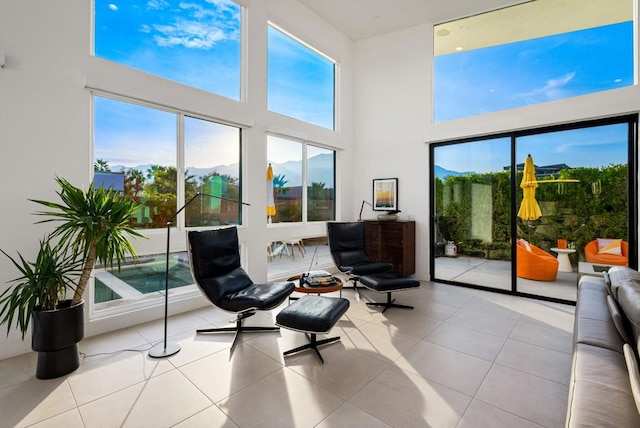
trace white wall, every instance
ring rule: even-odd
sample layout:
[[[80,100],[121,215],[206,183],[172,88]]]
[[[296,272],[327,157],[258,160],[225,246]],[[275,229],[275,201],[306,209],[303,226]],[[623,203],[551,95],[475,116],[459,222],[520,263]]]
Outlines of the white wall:
[[[429,39],[430,26],[420,26],[379,37],[368,39],[357,43],[356,56],[355,108],[354,113],[356,128],[355,148],[356,156],[354,180],[356,188],[354,192],[358,210],[363,199],[372,202],[372,179],[377,178],[398,178],[398,206],[401,211],[399,217],[404,220],[416,218],[416,278],[428,280],[428,194],[428,150],[424,142],[431,110],[430,93],[431,45],[424,42]],[[364,219],[375,218],[376,214],[365,206]]]
[[[423,280],[429,279],[429,185],[428,178],[429,162],[428,143],[540,126],[640,112],[640,88],[635,86],[594,94],[436,124],[432,124],[432,78],[433,34],[431,25],[423,25],[361,41],[356,44],[355,125],[356,168],[353,210],[359,210],[360,201],[371,197],[371,180],[375,178],[399,177],[399,207],[402,211],[401,218],[416,217],[416,277]],[[374,218],[374,213],[370,211],[362,218]]]
[[[246,126],[244,137],[244,199],[252,205],[245,212],[245,223],[239,233],[247,255],[245,264],[255,281],[267,280],[266,242],[287,237],[321,235],[326,233],[324,223],[273,228],[266,228],[266,190],[264,185],[266,161],[266,130],[287,134],[339,150],[338,186],[341,190],[337,208],[349,208],[348,215],[337,214],[340,218],[351,217],[350,202],[352,197],[349,173],[352,161],[353,121],[353,43],[295,1],[291,0],[240,0],[248,9],[248,89],[245,102],[237,102],[171,82],[91,56],[92,16],[91,1],[66,0],[44,1],[3,0],[0,4],[0,51],[6,54],[6,66],[0,70],[0,156],[2,215],[0,226],[0,248],[13,256],[18,251],[31,260],[36,256],[38,240],[49,230],[49,226],[32,224],[38,219],[31,214],[38,208],[26,198],[54,200],[56,188],[53,178],[57,175],[79,185],[89,184],[92,168],[91,93],[84,85],[118,94],[125,94],[142,100],[178,107],[213,118]],[[267,19],[339,61],[341,88],[339,103],[339,132],[332,132],[266,111],[266,67]],[[99,321],[86,321],[87,336],[162,317],[161,306]],[[25,344],[14,330],[6,339],[0,333],[0,359],[29,351],[29,335]],[[148,232],[149,239],[134,242],[140,253],[164,252],[165,231]],[[7,288],[7,281],[17,276],[15,269],[3,255],[0,259],[0,292]],[[200,297],[170,304],[171,313],[208,304]],[[172,233],[172,249],[184,249],[184,232]]]

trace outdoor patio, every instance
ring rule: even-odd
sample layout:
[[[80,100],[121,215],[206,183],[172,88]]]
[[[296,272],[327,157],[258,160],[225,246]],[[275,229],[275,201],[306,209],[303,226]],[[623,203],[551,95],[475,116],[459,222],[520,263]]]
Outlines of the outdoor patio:
[[[454,258],[450,257],[438,257],[435,261],[436,277],[439,279],[486,286],[498,289],[511,290],[511,274],[509,261],[490,260],[478,257],[459,256]],[[268,264],[269,279],[284,279],[311,270],[323,269],[332,272],[337,272],[327,244],[305,244],[306,254],[302,256],[296,246],[295,258],[285,252],[276,254]],[[572,301],[576,300],[578,274],[576,265],[573,272],[569,273],[559,272],[555,281],[537,281],[518,278],[518,288],[520,292]],[[316,255],[311,266],[311,260],[315,251]]]
[[[476,257],[459,256],[457,257],[440,257],[435,259],[435,272],[438,279],[454,281],[470,284],[481,285],[499,289],[511,290],[511,261],[492,260]],[[559,272],[555,281],[537,281],[518,278],[518,291],[531,294],[573,301],[576,300],[578,274],[575,266],[573,272],[569,273]]]
[[[328,244],[317,242],[314,240],[304,240],[304,254],[302,254],[297,246],[293,248],[289,245],[288,253],[280,243],[273,243],[273,256],[268,262],[268,276],[269,280],[280,280],[306,272],[309,270],[326,270],[332,272],[338,272],[331,257]],[[290,254],[292,250],[295,251],[295,255]]]

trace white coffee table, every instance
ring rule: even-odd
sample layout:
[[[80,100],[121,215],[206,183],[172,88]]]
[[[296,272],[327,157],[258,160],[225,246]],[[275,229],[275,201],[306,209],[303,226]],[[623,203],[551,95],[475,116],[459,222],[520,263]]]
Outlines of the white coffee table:
[[[564,249],[555,248],[555,247],[550,250],[557,253],[557,259],[559,263],[558,272],[574,272],[569,258],[569,254],[577,252],[575,251],[577,250],[568,248]]]
[[[612,266],[598,263],[579,262],[578,269],[578,280],[581,276],[585,276],[603,277],[605,272]]]

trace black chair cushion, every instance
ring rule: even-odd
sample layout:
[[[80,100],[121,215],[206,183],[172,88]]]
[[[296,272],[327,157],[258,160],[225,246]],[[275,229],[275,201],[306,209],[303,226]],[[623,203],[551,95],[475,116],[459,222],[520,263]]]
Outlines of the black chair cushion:
[[[281,311],[276,317],[276,323],[281,326],[287,328],[308,333],[327,333],[347,310],[349,306],[349,300],[342,298],[335,298],[319,296],[312,296],[308,295],[299,299]]]
[[[389,292],[391,291],[419,287],[421,283],[416,279],[404,276],[399,273],[393,272],[386,272],[382,273],[377,273],[360,277],[360,283],[366,287],[376,291],[385,292]]]
[[[249,309],[268,310],[275,308],[283,301],[283,296],[286,297],[294,291],[295,284],[291,282],[275,282],[277,283],[259,284],[254,283],[234,293],[225,294],[221,296],[217,304],[220,308],[234,312],[241,312]],[[204,282],[208,281],[205,278]]]
[[[237,232],[235,227],[202,231],[189,231],[188,235],[192,273],[197,284],[208,299],[217,306],[225,310],[233,312],[241,312],[249,309],[266,310],[272,309],[282,302],[294,289],[294,284],[289,282],[266,284],[255,284],[240,265],[240,259]]]
[[[328,237],[331,255],[336,265],[341,272],[359,276],[373,273],[390,271],[393,267],[392,263],[381,261],[372,261],[367,254],[365,248],[364,222],[328,222],[327,227]]]
[[[330,242],[330,247],[331,251],[346,252],[356,250],[360,250],[364,251],[364,223],[360,222],[330,222],[327,224],[328,232],[328,238]]]
[[[236,227],[201,231],[189,231],[188,236],[193,262],[192,262],[195,278],[194,279],[208,278],[228,273],[240,266],[239,246]]]
[[[341,265],[337,268],[342,272],[348,273],[359,276],[372,274],[391,270],[394,266],[390,263],[386,262],[368,262],[363,263],[359,263],[348,265]]]

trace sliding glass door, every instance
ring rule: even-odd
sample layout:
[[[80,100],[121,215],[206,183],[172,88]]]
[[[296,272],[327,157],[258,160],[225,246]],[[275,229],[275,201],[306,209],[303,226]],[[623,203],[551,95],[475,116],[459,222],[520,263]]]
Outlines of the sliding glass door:
[[[567,302],[575,301],[577,281],[581,275],[602,275],[601,271],[607,267],[597,253],[604,251],[620,256],[618,263],[635,267],[637,263],[637,195],[636,178],[636,117],[632,116],[519,132],[493,137],[432,145],[431,149],[432,169],[432,234],[431,271],[433,280],[485,288]],[[590,244],[594,246],[595,256],[584,249]]]
[[[433,217],[434,221],[433,248],[433,276],[438,279],[498,289],[512,290],[511,269],[511,188],[510,165],[511,140],[507,137],[438,146],[433,149]]]
[[[528,218],[524,215],[516,217],[518,245],[517,250],[517,290],[523,293],[574,301],[576,297],[576,283],[580,274],[595,274],[593,267],[586,264],[594,260],[585,255],[585,248],[589,242],[599,238],[621,240],[617,250],[622,254],[622,241],[629,243],[629,123],[615,123],[519,136],[516,140],[516,154],[518,177],[524,179],[523,168],[528,155],[533,160],[534,168],[535,203],[539,206],[540,210],[536,218]],[[528,203],[523,201],[526,185],[520,184],[516,199],[519,207]]]

